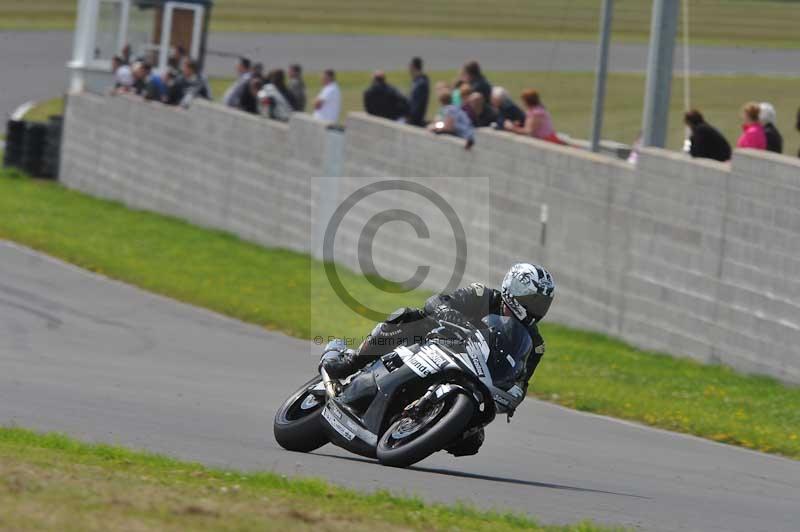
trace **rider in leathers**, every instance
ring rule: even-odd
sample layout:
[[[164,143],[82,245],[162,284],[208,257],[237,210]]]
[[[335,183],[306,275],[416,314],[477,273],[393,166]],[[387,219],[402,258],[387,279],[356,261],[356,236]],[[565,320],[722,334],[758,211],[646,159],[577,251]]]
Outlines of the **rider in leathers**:
[[[426,302],[423,309],[401,308],[394,312],[383,322],[377,325],[356,351],[344,349],[342,345],[329,344],[320,362],[332,378],[344,378],[400,345],[409,345],[423,342],[426,334],[436,327],[437,320],[449,322],[468,327],[482,328],[481,319],[490,314],[514,316],[525,325],[532,339],[533,347],[526,361],[524,376],[518,384],[524,393],[533,374],[545,350],[545,345],[536,325],[545,315],[553,298],[555,286],[551,275],[542,267],[522,262],[513,266],[504,279],[500,290],[488,288],[478,282],[450,293],[432,296]],[[446,450],[456,456],[475,455],[484,441],[483,427],[466,433]]]

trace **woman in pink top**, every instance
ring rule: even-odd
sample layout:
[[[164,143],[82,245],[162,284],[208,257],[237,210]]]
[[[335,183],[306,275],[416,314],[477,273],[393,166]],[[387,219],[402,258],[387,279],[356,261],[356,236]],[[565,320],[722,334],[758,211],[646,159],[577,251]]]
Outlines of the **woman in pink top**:
[[[526,107],[525,123],[521,125],[515,124],[508,119],[504,125],[505,129],[520,134],[525,135],[559,144],[564,144],[557,136],[552,123],[552,119],[548,110],[543,106],[538,92],[532,89],[527,89],[521,94],[521,98]]]
[[[742,116],[745,122],[742,126],[743,132],[737,142],[737,147],[765,150],[767,146],[766,135],[764,129],[759,120],[760,107],[758,103],[750,102],[745,105],[742,109]]]

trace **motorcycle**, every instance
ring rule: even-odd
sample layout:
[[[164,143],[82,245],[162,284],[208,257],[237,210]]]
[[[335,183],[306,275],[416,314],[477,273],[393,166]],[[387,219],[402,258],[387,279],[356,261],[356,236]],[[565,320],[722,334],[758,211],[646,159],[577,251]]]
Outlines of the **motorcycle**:
[[[532,348],[532,341],[525,327],[514,318],[491,315],[483,318],[481,328],[469,328],[443,321],[419,344],[399,346],[345,379],[331,379],[321,364],[318,375],[303,385],[284,402],[276,413],[273,426],[276,442],[289,451],[310,452],[330,442],[355,454],[377,459],[384,466],[407,467],[453,444],[492,422],[498,414],[507,414],[509,422],[525,393],[518,383],[524,372],[525,361]]]

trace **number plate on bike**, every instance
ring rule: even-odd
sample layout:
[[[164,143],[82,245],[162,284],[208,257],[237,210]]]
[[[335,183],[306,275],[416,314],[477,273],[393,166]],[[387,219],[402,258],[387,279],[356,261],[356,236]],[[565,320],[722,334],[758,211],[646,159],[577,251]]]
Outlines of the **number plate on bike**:
[[[342,423],[339,419],[344,414],[334,405],[328,403],[322,412],[323,418],[341,435],[349,441],[353,440],[355,438],[355,434],[346,427]]]

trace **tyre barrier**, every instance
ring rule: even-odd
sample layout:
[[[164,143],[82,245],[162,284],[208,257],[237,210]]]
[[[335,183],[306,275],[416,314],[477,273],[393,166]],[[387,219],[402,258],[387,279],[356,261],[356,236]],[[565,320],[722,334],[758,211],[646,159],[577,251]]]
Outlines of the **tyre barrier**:
[[[6,127],[6,132],[5,149],[3,159],[3,166],[8,167],[19,167],[22,159],[23,143],[25,135],[25,129],[26,125],[24,121],[8,120]]]
[[[42,156],[41,177],[44,177],[53,179],[57,178],[60,158],[61,134],[62,131],[63,117],[58,115],[49,116],[46,139]]]
[[[7,124],[6,146],[3,158],[3,166],[20,168],[34,177],[49,178],[53,179],[57,178],[60,156],[61,134],[63,122],[63,116],[50,116],[48,123],[43,123],[9,120]]]

